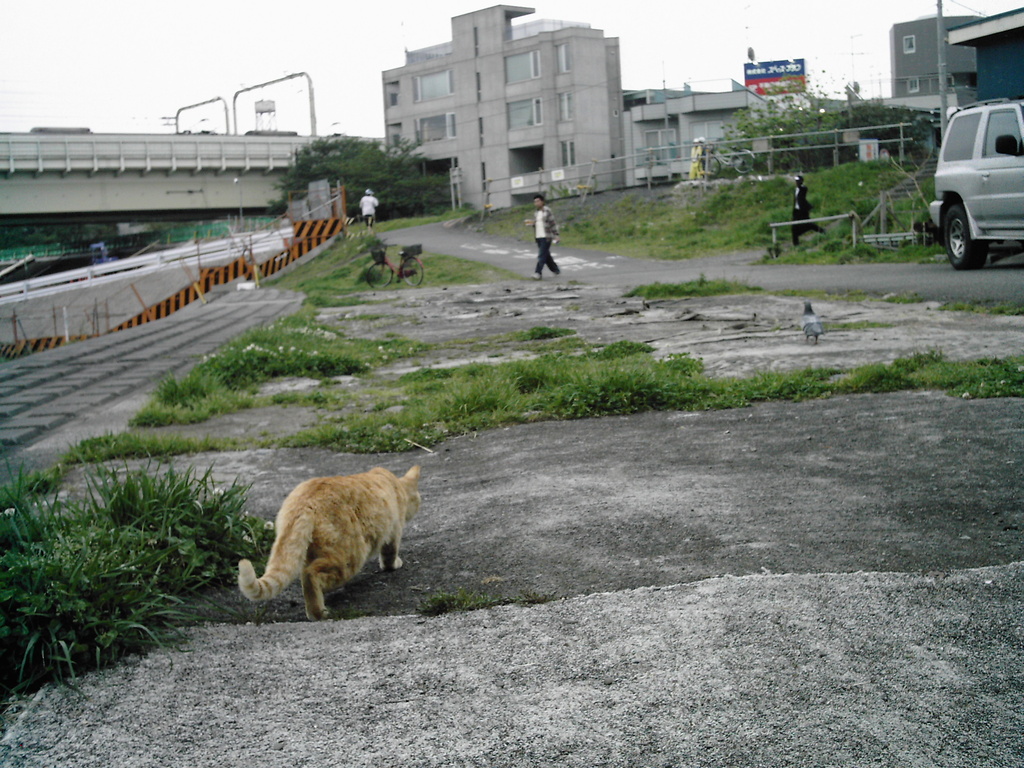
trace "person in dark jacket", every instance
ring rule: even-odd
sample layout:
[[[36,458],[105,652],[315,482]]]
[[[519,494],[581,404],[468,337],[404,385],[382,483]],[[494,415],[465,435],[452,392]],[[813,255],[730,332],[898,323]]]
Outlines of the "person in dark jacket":
[[[798,175],[795,179],[796,186],[794,194],[794,200],[792,221],[802,221],[810,218],[810,213],[813,207],[807,199],[807,189],[802,176]],[[794,246],[798,245],[800,236],[805,232],[811,231],[823,233],[823,229],[815,223],[792,224],[792,241]]]

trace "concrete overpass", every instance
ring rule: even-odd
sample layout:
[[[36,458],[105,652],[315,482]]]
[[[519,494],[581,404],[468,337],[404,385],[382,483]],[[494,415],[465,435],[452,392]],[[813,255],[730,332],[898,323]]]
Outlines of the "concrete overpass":
[[[0,224],[66,222],[75,220],[112,221],[213,218],[262,212],[280,193],[275,186],[286,169],[293,163],[296,152],[316,139],[309,136],[185,134],[93,134],[85,130],[70,129],[66,132],[0,133]]]

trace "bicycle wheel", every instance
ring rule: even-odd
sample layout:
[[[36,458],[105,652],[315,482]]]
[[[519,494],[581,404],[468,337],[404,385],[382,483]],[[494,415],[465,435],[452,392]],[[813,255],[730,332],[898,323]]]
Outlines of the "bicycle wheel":
[[[380,288],[389,284],[393,277],[393,273],[389,265],[385,263],[375,263],[369,266],[366,272],[366,279],[370,286],[376,288]]]
[[[713,154],[706,158],[706,163],[705,176],[710,177],[718,175],[721,171],[722,165],[719,155]]]
[[[755,156],[750,150],[738,150],[731,156],[731,165],[741,176],[750,172],[753,168]]]
[[[411,256],[407,256],[402,259],[400,272],[401,276],[408,285],[417,286],[422,283],[424,275],[424,269],[422,263],[418,258]]]

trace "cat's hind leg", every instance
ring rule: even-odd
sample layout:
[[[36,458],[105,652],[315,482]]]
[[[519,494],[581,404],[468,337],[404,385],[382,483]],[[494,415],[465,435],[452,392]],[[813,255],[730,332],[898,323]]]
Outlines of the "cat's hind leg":
[[[302,574],[302,586],[306,612],[307,617],[312,620],[321,620],[325,614],[324,593],[341,586],[353,578],[359,569],[352,563],[346,563],[340,564],[328,558],[320,557],[307,564]]]
[[[384,570],[396,570],[402,567],[403,563],[402,559],[398,556],[399,539],[396,540],[382,545],[379,556],[379,561],[380,567]]]

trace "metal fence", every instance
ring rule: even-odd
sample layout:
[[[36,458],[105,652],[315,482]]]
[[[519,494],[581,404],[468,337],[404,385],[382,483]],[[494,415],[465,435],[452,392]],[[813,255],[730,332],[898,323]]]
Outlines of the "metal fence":
[[[709,142],[722,154],[748,149],[754,156],[753,175],[806,171],[852,162],[893,159],[901,164],[905,163],[916,140],[910,133],[910,122],[767,136],[748,139],[725,139]],[[631,154],[613,158],[593,159],[589,162],[552,169],[542,169],[507,177],[486,179],[484,194],[484,211],[490,210],[490,196],[508,192],[517,197],[541,193],[550,197],[585,196],[603,190],[647,186],[690,178],[692,145],[669,144],[642,148]],[[454,168],[451,182],[453,207],[461,206],[460,169]]]

